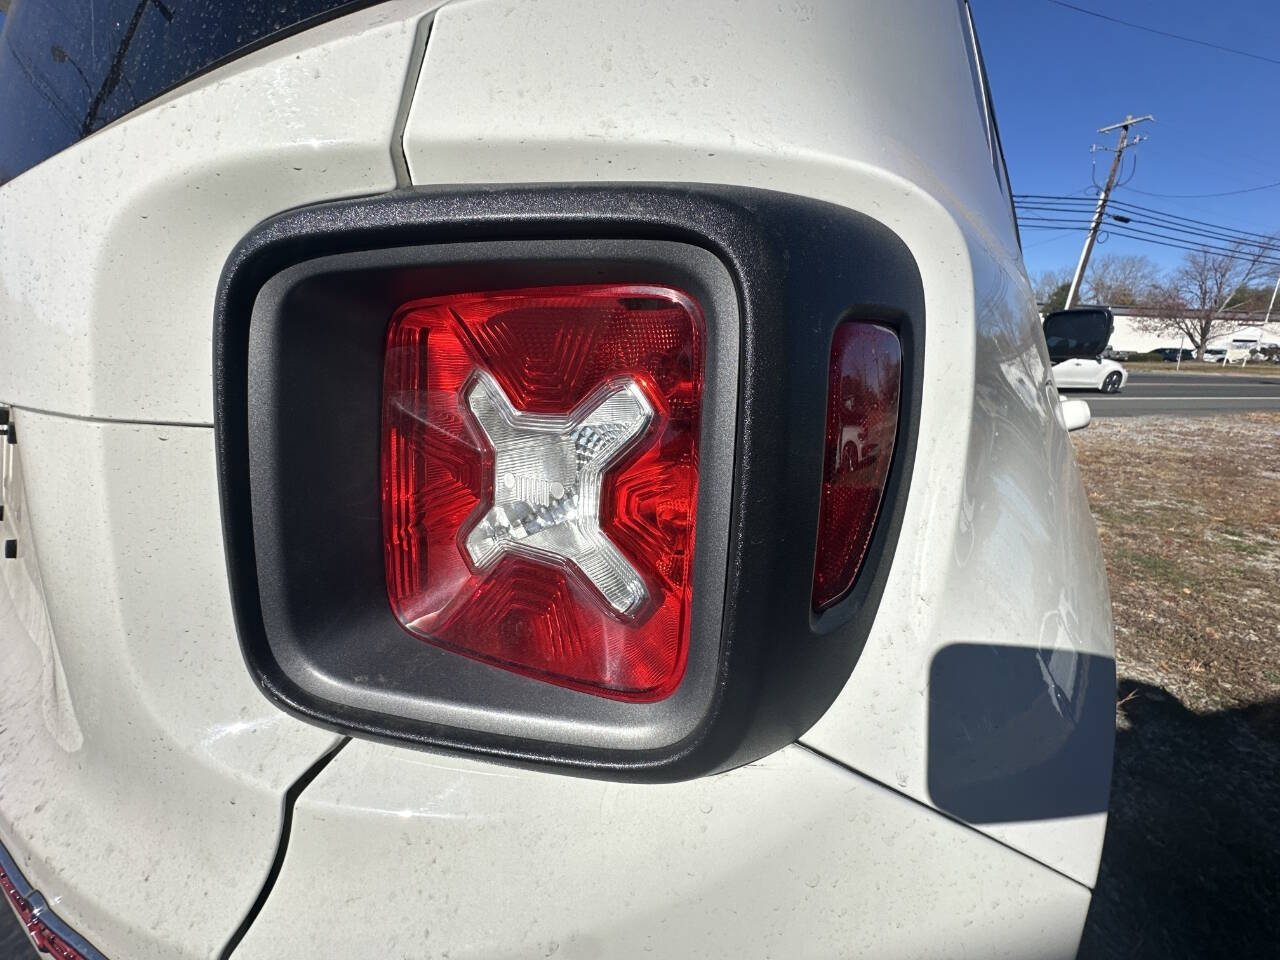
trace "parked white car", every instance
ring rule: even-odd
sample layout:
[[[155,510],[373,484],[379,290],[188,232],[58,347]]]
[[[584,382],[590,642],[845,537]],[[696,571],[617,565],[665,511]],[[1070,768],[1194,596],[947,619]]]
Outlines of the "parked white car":
[[[1128,373],[1119,362],[1106,356],[1107,343],[1114,329],[1114,321],[1110,309],[1101,307],[1079,307],[1047,314],[1044,320],[1044,330],[1051,361],[1054,381],[1059,389],[1090,389],[1108,393],[1118,393],[1126,385]]]
[[[1231,364],[1244,362],[1256,353],[1250,347],[1233,344],[1227,347],[1206,348],[1203,361],[1218,364]]]
[[[1114,360],[1103,358],[1070,358],[1053,365],[1052,371],[1056,385],[1063,389],[1091,389],[1106,393],[1119,393],[1127,383],[1128,372],[1122,364]]]
[[[947,0],[616,2],[498,0],[151,4],[98,0],[96,17],[67,17],[60,4],[12,3],[0,62],[0,400],[5,405],[0,572],[0,862],[5,894],[36,939],[62,956],[119,960],[430,957],[1074,957],[1096,878],[1106,824],[1114,729],[1114,651],[1105,566],[1064,425],[1083,426],[1088,411],[1061,406],[1021,254],[995,118],[966,3]]]

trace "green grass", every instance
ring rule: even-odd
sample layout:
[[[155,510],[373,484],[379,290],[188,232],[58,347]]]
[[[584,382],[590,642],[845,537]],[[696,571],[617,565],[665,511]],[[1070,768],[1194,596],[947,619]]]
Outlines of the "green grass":
[[[1165,557],[1117,545],[1112,548],[1111,555],[1113,560],[1141,573],[1145,578],[1179,588],[1188,587],[1195,588],[1199,586],[1201,579],[1182,569],[1177,563]]]
[[[1272,552],[1271,544],[1250,536],[1247,532],[1237,528],[1228,526],[1224,526],[1210,531],[1212,538],[1224,544],[1227,548],[1235,553],[1249,557],[1263,556]]]
[[[1144,525],[1151,521],[1149,513],[1140,509],[1127,509],[1110,505],[1093,503],[1090,508],[1095,520],[1110,526],[1125,526],[1131,524]]]
[[[1227,546],[1234,552],[1249,557],[1255,557],[1264,555],[1270,552],[1264,545],[1255,542],[1247,541],[1228,541]]]

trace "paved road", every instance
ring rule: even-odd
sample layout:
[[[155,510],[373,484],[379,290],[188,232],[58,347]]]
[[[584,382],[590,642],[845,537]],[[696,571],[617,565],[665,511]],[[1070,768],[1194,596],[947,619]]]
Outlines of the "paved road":
[[[1205,415],[1258,410],[1280,411],[1280,377],[1242,374],[1189,374],[1136,371],[1131,373],[1125,389],[1119,395],[1106,395],[1091,391],[1063,391],[1071,396],[1087,400],[1095,418],[1125,416],[1166,415]]]

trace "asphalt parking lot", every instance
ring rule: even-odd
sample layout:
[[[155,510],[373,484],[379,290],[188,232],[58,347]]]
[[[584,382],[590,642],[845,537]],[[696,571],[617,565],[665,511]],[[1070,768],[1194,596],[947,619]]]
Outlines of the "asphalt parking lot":
[[[1159,415],[1196,416],[1255,411],[1280,411],[1280,377],[1266,373],[1251,375],[1247,373],[1170,373],[1136,370],[1130,372],[1129,382],[1121,393],[1109,395],[1093,391],[1063,391],[1075,397],[1087,400],[1095,418]]]

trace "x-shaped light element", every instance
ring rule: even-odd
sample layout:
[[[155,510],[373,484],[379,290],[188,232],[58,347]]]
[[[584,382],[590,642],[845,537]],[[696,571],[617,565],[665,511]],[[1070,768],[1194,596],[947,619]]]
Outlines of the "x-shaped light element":
[[[518,411],[492,376],[480,370],[467,392],[465,401],[494,450],[494,504],[465,536],[467,553],[477,568],[486,569],[508,551],[543,560],[565,560],[577,567],[619,615],[630,616],[638,612],[649,598],[642,578],[600,527],[600,502],[604,474],[653,420],[654,410],[635,380],[619,381],[606,395],[595,395],[565,416]]]

